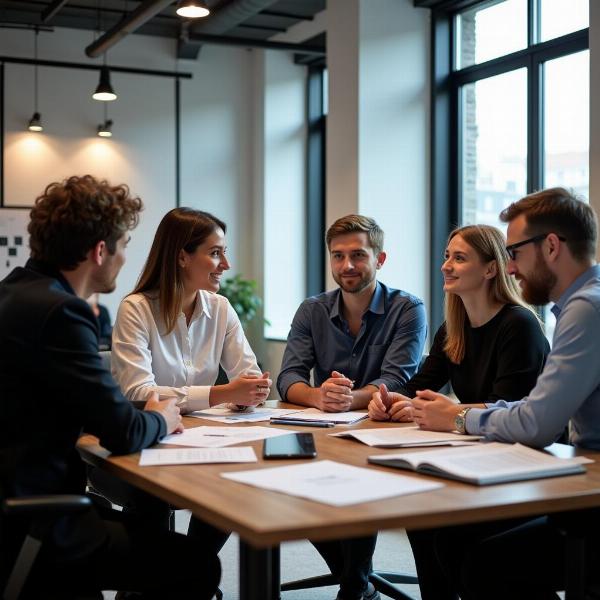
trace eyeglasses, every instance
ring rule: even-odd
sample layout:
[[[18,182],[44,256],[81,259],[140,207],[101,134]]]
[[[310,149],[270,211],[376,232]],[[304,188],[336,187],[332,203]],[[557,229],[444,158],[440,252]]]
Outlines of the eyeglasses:
[[[515,250],[520,247],[530,243],[535,243],[544,240],[550,233],[546,233],[544,234],[540,234],[536,236],[530,238],[517,243],[506,246],[506,251],[508,255],[511,260],[516,260],[516,255]],[[557,236],[559,240],[565,242],[567,239],[561,236]]]

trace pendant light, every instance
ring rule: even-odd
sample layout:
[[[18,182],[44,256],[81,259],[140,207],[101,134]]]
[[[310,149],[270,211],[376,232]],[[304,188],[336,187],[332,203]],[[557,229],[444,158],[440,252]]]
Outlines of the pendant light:
[[[100,73],[100,77],[98,85],[92,97],[95,100],[107,102],[108,101],[113,101],[117,99],[117,95],[114,91],[110,82],[110,69],[104,64],[101,68]],[[105,59],[106,61],[106,54]]]
[[[176,10],[178,16],[186,18],[199,18],[209,16],[210,11],[206,3],[200,0],[179,0]]]
[[[38,56],[38,37],[39,31],[37,27],[35,28],[34,47],[34,61],[35,59],[34,68],[34,113],[28,124],[28,130],[35,132],[39,132],[43,131],[40,112],[38,110],[38,66],[37,62]]]
[[[107,112],[107,106],[105,103],[104,108],[104,122],[98,125],[97,130],[97,136],[105,138],[112,137],[112,130],[113,120],[108,119]]]

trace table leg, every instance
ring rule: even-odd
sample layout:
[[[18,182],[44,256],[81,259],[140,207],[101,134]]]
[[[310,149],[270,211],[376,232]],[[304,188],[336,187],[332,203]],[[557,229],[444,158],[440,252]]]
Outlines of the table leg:
[[[280,551],[278,545],[270,548],[256,548],[240,539],[239,544],[239,551],[240,573],[239,577],[240,589],[240,600],[280,600]]]
[[[584,600],[585,596],[585,539],[582,534],[577,535],[567,533],[566,546],[566,571],[565,594],[565,600]]]

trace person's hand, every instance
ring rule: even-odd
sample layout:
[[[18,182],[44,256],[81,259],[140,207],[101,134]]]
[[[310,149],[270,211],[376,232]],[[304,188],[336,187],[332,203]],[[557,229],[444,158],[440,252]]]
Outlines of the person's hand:
[[[318,388],[314,388],[314,401],[316,407],[325,412],[344,412],[349,410],[353,401],[352,390],[354,382],[347,378],[341,372],[333,371],[330,377]]]
[[[437,431],[453,431],[455,428],[454,420],[456,416],[463,408],[455,403],[448,397],[430,390],[417,391],[417,397],[412,400],[413,410],[412,408],[413,419],[419,426],[422,429]]]
[[[393,403],[388,411],[390,420],[396,422],[413,422],[413,404],[411,399],[399,393],[393,393]]]
[[[258,376],[253,374],[244,374],[222,387],[227,388],[227,401],[231,402],[239,406],[255,406],[262,403],[268,398],[272,384],[269,371]]]
[[[178,398],[171,398],[160,401],[158,393],[155,391],[150,393],[144,407],[144,411],[151,411],[159,413],[165,420],[167,428],[167,434],[176,433],[180,433],[184,431],[184,427],[183,425],[179,407],[177,404]]]
[[[370,419],[378,421],[385,421],[390,420],[390,416],[388,412],[392,402],[389,393],[385,384],[380,384],[378,391],[373,393],[368,406],[368,413]]]

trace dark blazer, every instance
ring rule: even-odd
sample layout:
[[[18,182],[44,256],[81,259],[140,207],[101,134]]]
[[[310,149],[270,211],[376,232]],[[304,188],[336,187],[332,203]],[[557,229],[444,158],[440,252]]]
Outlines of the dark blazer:
[[[158,413],[138,411],[125,399],[111,375],[103,366],[98,353],[98,325],[91,308],[84,300],[77,297],[68,283],[57,271],[37,261],[29,260],[24,268],[16,268],[0,284],[0,432],[0,497],[52,493],[83,493],[85,489],[85,468],[75,448],[78,437],[84,432],[98,436],[102,445],[113,453],[132,453],[155,443],[166,433],[166,422]]]

